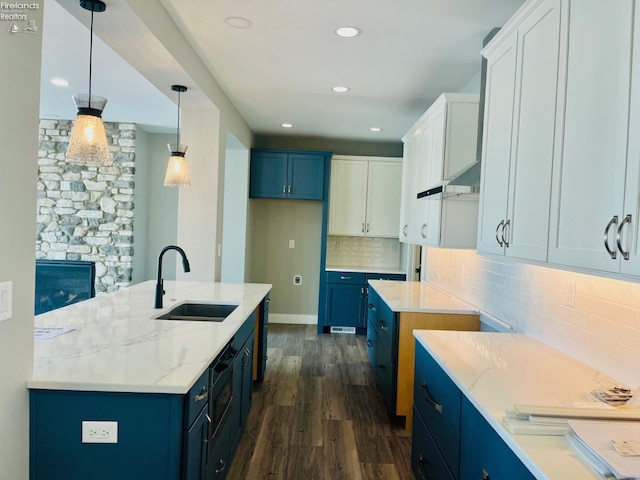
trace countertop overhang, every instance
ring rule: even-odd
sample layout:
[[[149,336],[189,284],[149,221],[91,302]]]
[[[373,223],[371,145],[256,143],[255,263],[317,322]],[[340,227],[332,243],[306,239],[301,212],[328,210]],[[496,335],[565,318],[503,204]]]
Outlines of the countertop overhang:
[[[425,282],[407,281],[373,280],[368,280],[371,287],[379,294],[381,298],[393,312],[437,313],[454,314],[478,314],[477,309],[440,290]]]
[[[155,281],[149,281],[36,316],[35,327],[72,327],[72,331],[48,340],[35,340],[33,373],[27,382],[27,388],[34,389],[184,394],[188,391],[273,287],[268,284],[242,284],[178,281],[165,281],[164,309],[153,309]],[[202,301],[240,304],[223,322],[157,320],[152,318],[168,311],[175,305],[184,301]]]

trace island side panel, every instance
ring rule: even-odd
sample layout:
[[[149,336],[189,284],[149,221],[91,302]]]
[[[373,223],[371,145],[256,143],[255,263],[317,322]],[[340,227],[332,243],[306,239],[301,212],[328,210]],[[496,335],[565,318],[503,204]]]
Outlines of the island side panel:
[[[480,331],[480,321],[478,315],[429,313],[400,312],[398,346],[397,389],[396,414],[406,417],[405,427],[408,431],[412,428],[415,360],[415,344],[412,330],[445,330]]]

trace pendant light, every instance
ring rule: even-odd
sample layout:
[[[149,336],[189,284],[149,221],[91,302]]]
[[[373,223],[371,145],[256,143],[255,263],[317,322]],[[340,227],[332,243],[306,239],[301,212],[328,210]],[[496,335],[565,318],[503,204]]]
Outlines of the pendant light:
[[[80,0],[80,6],[91,12],[89,67],[89,94],[74,94],[73,99],[78,111],[77,117],[72,130],[65,160],[70,163],[96,166],[111,165],[112,161],[103,121],[101,117],[102,112],[107,102],[106,98],[92,95],[92,57],[94,12],[105,12],[106,4],[99,0]]]
[[[181,187],[190,186],[190,179],[189,172],[185,157],[188,146],[180,143],[180,94],[187,91],[187,87],[180,85],[172,85],[171,90],[178,92],[178,116],[176,138],[176,143],[167,145],[171,154],[167,167],[164,182],[164,186],[170,186]]]

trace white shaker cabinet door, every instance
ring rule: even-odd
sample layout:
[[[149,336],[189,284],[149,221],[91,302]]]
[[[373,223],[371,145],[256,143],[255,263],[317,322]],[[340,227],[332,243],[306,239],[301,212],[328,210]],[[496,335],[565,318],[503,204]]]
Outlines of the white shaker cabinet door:
[[[340,160],[333,158],[331,168],[330,201],[328,235],[362,236],[366,234],[367,169],[367,161]]]
[[[581,0],[571,2],[567,20],[561,23],[561,58],[567,58],[567,64],[561,63],[559,75],[559,110],[557,129],[561,134],[557,136],[553,173],[549,250],[548,262],[558,264],[614,272],[620,271],[620,258],[615,249],[615,236],[623,215],[630,90],[631,52],[634,0]]]
[[[514,32],[487,56],[487,69],[485,101],[483,145],[482,158],[477,250],[484,253],[503,254],[505,249],[503,234],[505,230],[509,181],[509,172],[511,152],[515,79],[517,36]]]
[[[366,230],[367,235],[377,237],[397,237],[397,228],[400,209],[402,162],[378,161],[369,161],[368,178],[368,190]]]
[[[506,234],[508,245],[505,252],[507,256],[545,262],[547,258],[552,167],[553,161],[559,51],[560,0],[545,0],[525,19],[518,29],[518,45],[516,83],[516,96],[513,127],[514,131],[510,171],[507,221],[510,221]]]
[[[420,238],[419,234],[420,224],[418,205],[416,198],[418,191],[417,179],[420,175],[420,164],[419,160],[421,153],[423,137],[421,129],[413,129],[404,140],[401,205],[401,217],[399,238],[401,242],[416,244],[420,243]]]

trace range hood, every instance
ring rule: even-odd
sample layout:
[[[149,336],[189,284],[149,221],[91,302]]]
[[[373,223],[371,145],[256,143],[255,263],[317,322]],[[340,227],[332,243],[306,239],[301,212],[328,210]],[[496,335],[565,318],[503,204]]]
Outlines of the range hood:
[[[417,199],[426,198],[446,198],[454,196],[469,196],[473,195],[477,196],[479,192],[481,169],[481,163],[476,161],[459,172],[452,179],[443,181],[431,188],[417,194]]]

